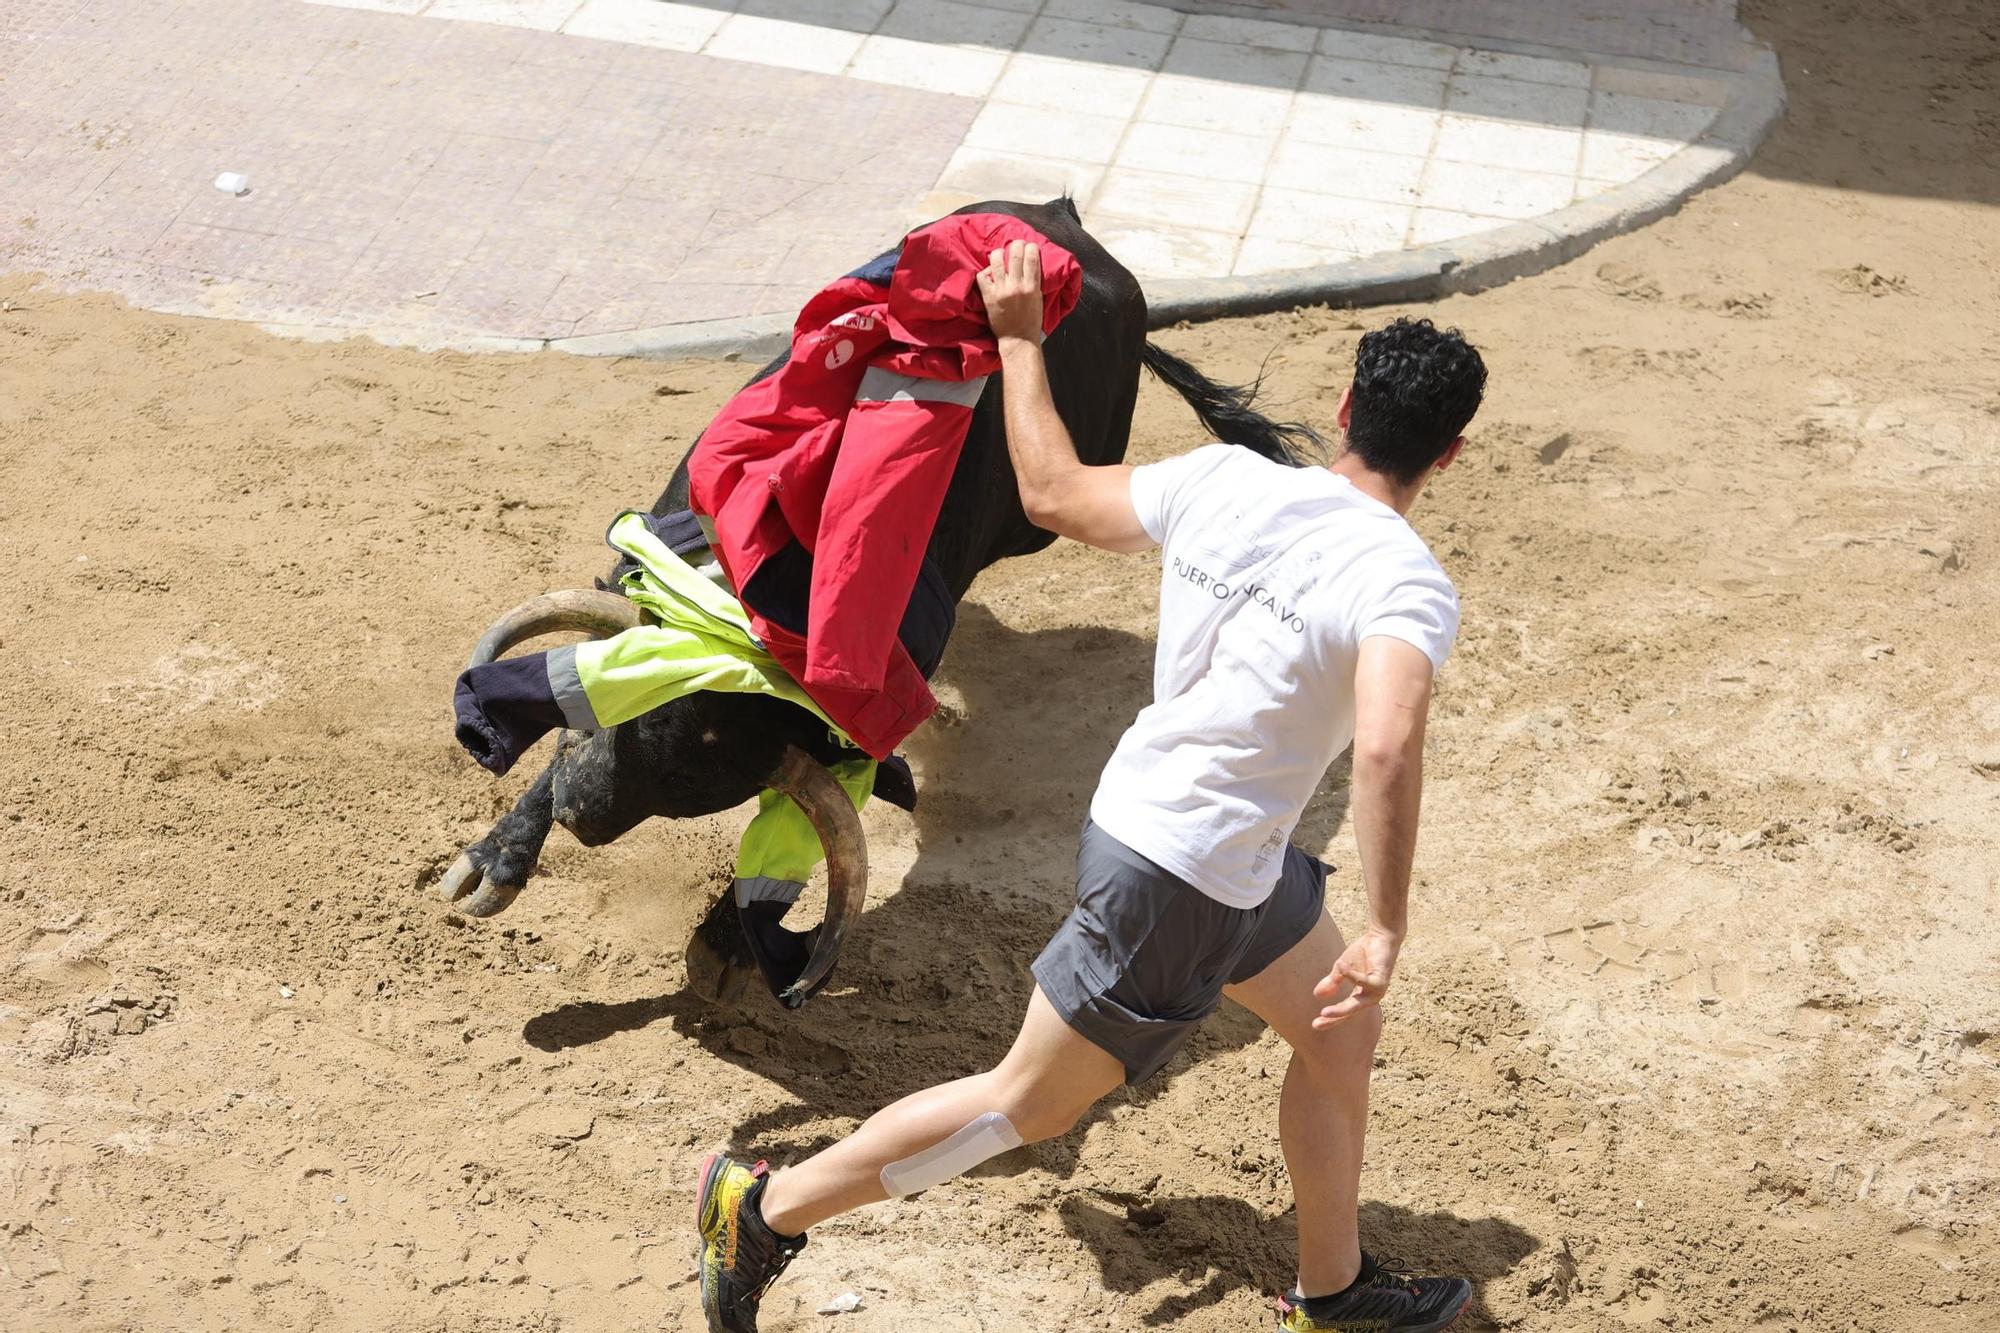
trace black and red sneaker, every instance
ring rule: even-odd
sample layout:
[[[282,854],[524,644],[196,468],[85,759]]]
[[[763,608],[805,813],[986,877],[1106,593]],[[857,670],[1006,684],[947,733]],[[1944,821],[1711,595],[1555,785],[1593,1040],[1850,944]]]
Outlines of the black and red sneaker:
[[[1287,1333],[1438,1333],[1454,1324],[1470,1302],[1473,1288],[1462,1278],[1418,1277],[1378,1263],[1364,1252],[1360,1274],[1350,1287],[1335,1295],[1306,1299],[1295,1293],[1279,1300],[1279,1329]]]
[[[704,1160],[697,1207],[701,1300],[710,1333],[756,1333],[758,1307],[764,1293],[806,1244],[806,1236],[779,1237],[764,1222],[758,1204],[768,1175],[765,1162],[748,1165],[715,1153]]]

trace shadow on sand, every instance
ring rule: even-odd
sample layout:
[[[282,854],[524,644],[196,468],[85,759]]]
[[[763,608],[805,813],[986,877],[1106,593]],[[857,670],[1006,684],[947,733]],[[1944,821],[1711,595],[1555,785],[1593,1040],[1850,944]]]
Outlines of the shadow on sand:
[[[1168,1296],[1138,1318],[1146,1327],[1172,1325],[1190,1313],[1213,1306],[1240,1289],[1261,1295],[1289,1290],[1295,1278],[1296,1229],[1291,1212],[1269,1221],[1244,1201],[1226,1196],[1130,1195],[1100,1192],[1066,1197],[1057,1207],[1065,1229],[1094,1252],[1108,1290],[1131,1294],[1167,1278],[1193,1288],[1185,1294]],[[1539,1247],[1539,1240],[1515,1224],[1498,1218],[1467,1219],[1446,1211],[1425,1212],[1369,1201],[1360,1210],[1361,1243],[1382,1262],[1397,1267],[1397,1255],[1421,1256],[1425,1270],[1464,1276],[1474,1284],[1473,1315],[1484,1313],[1484,1284],[1507,1273]]]

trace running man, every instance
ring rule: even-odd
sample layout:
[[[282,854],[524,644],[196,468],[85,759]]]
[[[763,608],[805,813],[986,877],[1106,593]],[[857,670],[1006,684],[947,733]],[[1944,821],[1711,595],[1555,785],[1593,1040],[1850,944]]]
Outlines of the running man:
[[[704,1163],[699,1202],[702,1303],[713,1333],[755,1331],[759,1300],[820,1222],[864,1205],[919,1194],[1019,1145],[1062,1135],[1121,1081],[1137,1084],[1158,1072],[1225,994],[1256,1013],[1293,1048],[1280,1099],[1278,1130],[1297,1205],[1298,1285],[1279,1302],[1281,1330],[1428,1333],[1451,1325],[1472,1297],[1465,1279],[1409,1276],[1380,1267],[1359,1247],[1357,1212],[1370,1074],[1385,995],[1405,937],[1431,683],[1457,635],[1455,588],[1404,517],[1433,476],[1457,459],[1485,386],[1483,360],[1456,332],[1402,319],[1361,339],[1354,380],[1337,408],[1344,446],[1330,467],[1289,468],[1221,443],[1152,466],[1082,466],[1051,397],[1042,355],[1039,253],[1017,242],[978,279],[1002,353],[1006,432],[1027,515],[1046,530],[1116,552],[1164,547],[1154,699],[1126,732],[1103,773],[1081,839],[1076,907],[1032,966],[1036,982],[1018,1038],[995,1069],[910,1095],[876,1114],[849,1138],[775,1175],[717,1154]],[[1370,920],[1348,944],[1323,905],[1327,868],[1288,840],[1335,756],[1353,742],[1352,811]]]

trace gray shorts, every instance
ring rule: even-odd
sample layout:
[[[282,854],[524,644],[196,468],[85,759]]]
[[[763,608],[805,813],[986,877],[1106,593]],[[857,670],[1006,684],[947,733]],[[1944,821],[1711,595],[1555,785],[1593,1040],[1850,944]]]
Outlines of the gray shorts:
[[[1309,934],[1322,913],[1327,865],[1289,845],[1272,895],[1254,909],[1234,908],[1215,900],[1087,822],[1079,846],[1076,906],[1032,965],[1040,989],[1072,1029],[1125,1064],[1127,1083],[1138,1084],[1160,1070],[1199,1024],[1219,1006],[1224,986],[1247,981],[1269,967]]]

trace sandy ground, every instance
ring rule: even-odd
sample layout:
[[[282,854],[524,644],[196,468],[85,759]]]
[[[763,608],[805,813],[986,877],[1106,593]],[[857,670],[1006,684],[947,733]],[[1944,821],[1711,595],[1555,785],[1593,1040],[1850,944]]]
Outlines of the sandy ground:
[[[897,1094],[995,1058],[1027,993],[1027,962],[1066,908],[1075,828],[1101,762],[1145,694],[1157,563],[1068,547],[993,571],[976,587],[946,672],[953,719],[919,735],[922,812],[871,811],[878,893],[833,989],[803,1013],[711,1009],[684,994],[683,940],[725,875],[736,819],[651,826],[600,852],[552,837],[542,879],[494,923],[450,920],[419,889],[514,796],[455,752],[446,723],[450,678],[488,615],[525,594],[598,574],[605,517],[648,499],[744,368],[449,355],[282,342],[245,327],[158,317],[0,283],[0,671],[6,679],[0,827],[0,1327],[27,1329],[696,1329],[688,1228],[694,1162],[716,1145],[793,1159]],[[1375,1250],[1478,1279],[1477,1327],[1932,1331],[2000,1328],[1999,932],[2000,682],[1989,663],[2000,604],[2000,268],[2000,47],[1977,5],[1800,4],[1750,12],[1785,55],[1796,108],[1751,175],[1557,273],[1436,310],[1486,347],[1494,381],[1473,449],[1417,516],[1464,593],[1467,626],[1437,705],[1416,920],[1380,1061],[1363,1225]],[[1111,1100],[1077,1132],[904,1209],[873,1209],[825,1228],[768,1303],[767,1330],[834,1327],[812,1311],[844,1290],[864,1297],[839,1330],[1257,1329],[1289,1273],[1291,1226],[1273,1126],[1282,1053],[1246,1014],[1227,1009],[1162,1080]],[[1312,312],[1172,332],[1168,345],[1222,375],[1270,364],[1276,401],[1325,424],[1365,317]],[[1341,864],[1334,899],[1359,918],[1354,856],[1335,779],[1299,836]],[[1149,387],[1135,435],[1140,458],[1200,442],[1180,404]]]

